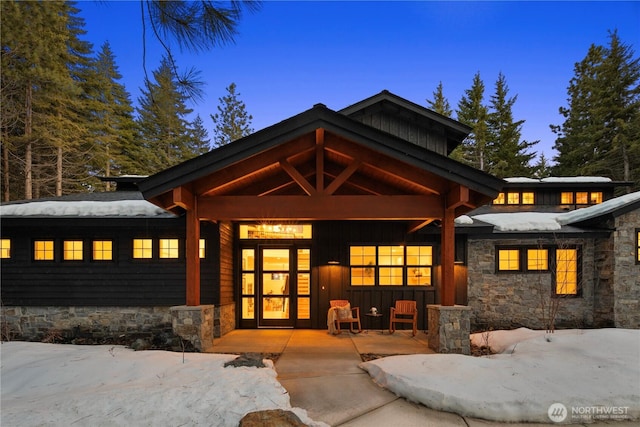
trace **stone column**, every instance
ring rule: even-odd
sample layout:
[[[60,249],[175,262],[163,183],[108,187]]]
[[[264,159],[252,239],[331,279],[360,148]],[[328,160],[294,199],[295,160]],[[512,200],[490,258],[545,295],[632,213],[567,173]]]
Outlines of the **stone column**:
[[[456,305],[452,306],[432,305],[427,305],[428,315],[428,344],[430,348],[439,353],[452,353],[470,355],[470,320],[471,308],[467,306]]]
[[[211,350],[213,346],[214,332],[214,306],[210,305],[188,306],[185,305],[181,306],[175,306],[170,308],[172,319],[173,332],[178,336],[192,343],[197,350],[201,352],[206,352]]]

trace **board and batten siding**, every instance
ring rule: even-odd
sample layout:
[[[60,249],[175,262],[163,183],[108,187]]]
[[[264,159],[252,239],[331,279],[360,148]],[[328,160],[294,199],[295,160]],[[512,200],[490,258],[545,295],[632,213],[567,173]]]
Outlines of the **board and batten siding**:
[[[12,254],[11,259],[4,259],[1,265],[2,277],[2,303],[6,306],[170,306],[184,304],[186,299],[184,246],[185,228],[184,218],[96,219],[83,218],[82,222],[74,218],[43,219],[35,225],[33,220],[3,219],[3,238],[11,238]],[[219,280],[219,249],[216,224],[203,224],[200,235],[208,241],[207,257],[201,260],[201,304],[213,304],[218,294]],[[134,238],[154,238],[154,259],[132,259],[132,242]],[[158,238],[177,238],[180,242],[179,259],[159,259],[157,255]],[[112,261],[92,261],[91,256],[92,240],[113,240],[114,249]],[[53,240],[55,247],[55,261],[33,261],[33,244],[34,240]],[[82,261],[62,261],[63,240],[82,240],[84,256]]]

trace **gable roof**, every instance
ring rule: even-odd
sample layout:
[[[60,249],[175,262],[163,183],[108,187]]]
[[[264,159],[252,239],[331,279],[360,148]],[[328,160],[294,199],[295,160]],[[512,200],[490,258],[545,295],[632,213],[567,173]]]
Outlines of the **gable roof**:
[[[393,94],[386,89],[379,93],[338,111],[340,113],[355,119],[364,115],[379,112],[384,112],[405,121],[414,123],[420,127],[426,129],[433,129],[435,123],[441,126],[447,142],[447,154],[450,154],[468,135],[473,130],[469,126]]]
[[[416,145],[390,134],[366,125],[343,114],[332,110],[321,104],[316,104],[313,108],[241,139],[156,174],[139,183],[139,187],[146,199],[157,197],[178,186],[184,185],[228,167],[248,158],[278,147],[298,138],[303,138],[319,129],[323,129],[333,134],[403,163],[469,188],[483,196],[485,202],[495,197],[502,187],[503,181],[488,174]]]

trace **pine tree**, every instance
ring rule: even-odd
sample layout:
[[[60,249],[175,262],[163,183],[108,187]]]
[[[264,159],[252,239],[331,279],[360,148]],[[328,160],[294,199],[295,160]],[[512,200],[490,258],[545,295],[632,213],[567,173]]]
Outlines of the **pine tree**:
[[[7,158],[9,154],[18,160],[5,174],[2,181],[4,185],[9,185],[9,197],[28,199],[45,195],[62,194],[63,188],[72,189],[77,184],[83,152],[79,144],[85,134],[86,126],[80,117],[86,106],[83,101],[81,83],[83,78],[81,72],[91,45],[81,41],[83,21],[73,15],[78,12],[70,3],[56,2],[26,2],[4,1],[2,5],[2,87],[11,88],[13,98],[9,102],[9,106],[23,105],[20,111],[13,111],[11,116],[14,120],[3,129],[3,158]],[[24,182],[22,192],[14,185],[18,183],[10,176],[20,176]]]
[[[517,99],[517,95],[509,98],[509,89],[504,75],[500,73],[495,85],[495,92],[490,101],[490,112],[487,119],[489,138],[488,146],[490,153],[490,163],[488,171],[498,177],[530,176],[532,171],[530,162],[535,156],[535,152],[530,154],[527,150],[538,142],[521,141],[521,130],[524,120],[514,121],[512,108]]]
[[[442,115],[447,117],[451,117],[452,111],[450,105],[443,92],[443,85],[441,80],[436,89],[433,93],[433,100],[427,99],[427,104],[430,109]]]
[[[251,120],[254,118],[246,112],[246,108],[244,102],[239,99],[240,93],[236,93],[236,83],[231,83],[226,89],[228,94],[223,97],[219,98],[218,113],[210,116],[214,123],[214,146],[219,147],[253,133],[251,126]]]
[[[90,120],[92,124],[90,131],[91,155],[89,162],[89,174],[96,176],[115,176],[135,172],[133,165],[136,160],[130,158],[128,154],[133,151],[133,146],[138,140],[137,129],[133,116],[134,109],[131,104],[130,96],[123,84],[117,82],[123,78],[118,70],[113,53],[108,42],[105,42],[98,53],[92,68],[93,73],[91,81],[87,85],[88,98],[91,103]],[[103,183],[96,182],[91,185],[99,188],[103,186],[108,192],[111,188],[109,182]]]
[[[165,56],[157,70],[153,72],[154,83],[147,79],[141,96],[138,100],[139,105],[137,122],[140,130],[141,140],[132,156],[136,160],[137,174],[152,174],[165,169],[197,155],[192,149],[191,125],[187,118],[192,112],[185,104],[188,96],[180,91],[172,70],[172,62]]]
[[[591,45],[585,58],[574,66],[575,75],[571,80],[568,89],[568,108],[561,107],[560,112],[566,120],[561,126],[550,126],[557,136],[554,147],[557,151],[555,173],[559,175],[602,175],[614,179],[634,182],[633,188],[640,189],[640,58],[634,58],[634,50],[620,40],[616,31],[609,33],[609,43],[607,47]]]
[[[451,156],[455,159],[472,166],[480,170],[484,171],[488,170],[487,145],[488,134],[487,127],[487,119],[488,113],[487,108],[484,104],[484,95],[485,87],[479,72],[474,76],[471,88],[466,90],[458,104],[457,115],[457,120],[471,127],[472,131],[459,147],[455,149]]]
[[[533,169],[533,177],[541,179],[543,178],[550,177],[552,173],[552,168],[547,159],[544,153],[541,153],[536,164]]]
[[[198,114],[192,123],[191,128],[191,146],[190,151],[198,155],[206,153],[210,150],[210,140],[207,132],[204,126],[203,120],[201,118]]]

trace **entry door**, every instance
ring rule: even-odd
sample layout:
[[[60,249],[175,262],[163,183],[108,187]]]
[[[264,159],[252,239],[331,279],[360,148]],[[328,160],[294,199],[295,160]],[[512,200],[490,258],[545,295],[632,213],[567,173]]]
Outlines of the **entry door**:
[[[296,311],[291,306],[293,285],[292,280],[291,247],[260,247],[259,260],[258,294],[259,304],[258,310],[259,326],[274,326],[289,327],[294,325],[291,313]]]
[[[242,261],[241,314],[240,323],[241,327],[311,327],[311,288],[310,284],[311,274],[310,262],[311,250],[307,247],[298,247],[291,245],[269,246],[265,244],[242,248]]]

